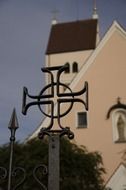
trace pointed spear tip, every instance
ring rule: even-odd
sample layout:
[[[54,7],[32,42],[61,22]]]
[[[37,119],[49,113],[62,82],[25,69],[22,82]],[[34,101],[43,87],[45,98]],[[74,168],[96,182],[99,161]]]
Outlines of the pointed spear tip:
[[[14,106],[13,110],[10,121],[8,127],[10,129],[15,129],[15,131],[18,127],[19,128],[17,116],[15,107]]]

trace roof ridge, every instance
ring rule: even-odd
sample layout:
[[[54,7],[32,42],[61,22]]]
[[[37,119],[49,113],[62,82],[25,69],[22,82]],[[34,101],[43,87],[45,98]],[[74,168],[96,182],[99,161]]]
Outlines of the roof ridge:
[[[88,19],[84,19],[72,21],[66,22],[61,22],[51,26],[53,27],[59,25],[61,25],[66,24],[64,25],[69,24],[70,24],[82,22],[87,22],[92,21],[93,23],[94,20],[98,20],[96,19],[90,18]]]

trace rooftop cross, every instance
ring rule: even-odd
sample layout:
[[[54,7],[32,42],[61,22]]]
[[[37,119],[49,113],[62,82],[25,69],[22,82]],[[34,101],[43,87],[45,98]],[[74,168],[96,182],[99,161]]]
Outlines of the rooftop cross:
[[[59,11],[55,9],[55,10],[52,11],[53,18],[52,19],[52,25],[58,24],[57,23],[57,16],[59,12]]]
[[[92,14],[93,19],[98,19],[97,9],[96,0],[94,0],[94,1],[93,14],[93,16]]]

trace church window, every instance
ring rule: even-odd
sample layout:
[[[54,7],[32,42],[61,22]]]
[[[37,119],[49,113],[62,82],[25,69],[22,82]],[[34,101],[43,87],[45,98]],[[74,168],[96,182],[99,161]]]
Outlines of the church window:
[[[78,112],[77,115],[77,127],[80,128],[87,128],[87,112]]]
[[[67,73],[70,73],[70,65],[67,61],[66,66],[67,64],[67,69],[63,72]]]
[[[78,71],[78,64],[79,63],[75,62],[73,64],[73,73],[79,72]]]

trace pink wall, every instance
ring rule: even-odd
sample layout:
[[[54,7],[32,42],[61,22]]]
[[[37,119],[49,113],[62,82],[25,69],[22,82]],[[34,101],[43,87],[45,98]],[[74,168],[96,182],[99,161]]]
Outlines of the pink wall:
[[[88,129],[78,129],[76,126],[77,121],[76,120],[76,112],[84,110],[83,107],[78,104],[75,105],[72,113],[63,120],[63,125],[67,125],[71,127],[71,129],[75,134],[75,140],[79,145],[84,145],[91,151],[99,151],[102,155],[105,168],[106,168],[107,174],[104,178],[108,178],[121,161],[122,153],[126,146],[125,143],[118,144],[113,142],[112,127],[112,119],[106,120],[106,116],[108,111],[111,106],[117,103],[117,97],[120,96],[122,101],[122,103],[126,104],[126,87],[125,83],[126,79],[126,41],[119,33],[115,31],[111,38],[107,42],[103,48],[99,52],[93,63],[82,77],[73,90],[76,91],[80,90],[84,83],[84,81],[88,81],[89,85],[89,100],[88,123]]]

